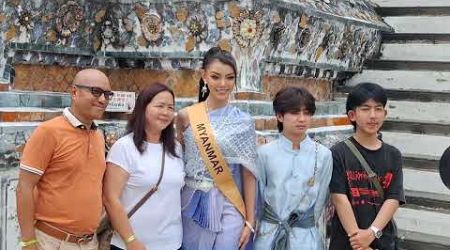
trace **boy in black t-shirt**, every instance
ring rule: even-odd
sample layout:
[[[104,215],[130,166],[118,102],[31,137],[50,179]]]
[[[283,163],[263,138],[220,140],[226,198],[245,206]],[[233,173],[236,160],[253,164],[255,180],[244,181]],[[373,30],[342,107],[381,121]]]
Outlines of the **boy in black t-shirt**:
[[[384,200],[360,163],[343,141],[332,147],[333,163],[333,170],[332,179],[330,184],[331,198],[336,210],[332,223],[330,250],[366,250],[370,249],[395,250],[396,229],[392,219],[400,204],[405,202],[403,187],[402,163],[401,154],[398,149],[381,141],[378,133],[386,117],[386,109],[387,97],[383,88],[376,84],[370,83],[363,83],[356,86],[349,94],[346,105],[347,114],[356,131],[350,139],[365,159],[370,167],[377,175],[384,192]]]

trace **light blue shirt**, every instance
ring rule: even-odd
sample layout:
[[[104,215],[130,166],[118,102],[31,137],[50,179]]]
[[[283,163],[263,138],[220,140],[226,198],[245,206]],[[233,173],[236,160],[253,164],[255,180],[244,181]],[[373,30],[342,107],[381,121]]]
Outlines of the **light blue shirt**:
[[[258,148],[258,153],[257,166],[260,173],[260,180],[259,185],[264,201],[270,205],[281,219],[287,219],[293,210],[306,211],[314,206],[314,214],[316,227],[310,228],[292,228],[290,235],[290,249],[320,250],[324,249],[322,236],[319,231],[318,226],[321,215],[328,197],[328,186],[331,178],[332,170],[332,158],[331,151],[324,146],[315,142],[307,136],[300,144],[300,149],[295,151],[292,147],[292,142],[282,135],[279,138]],[[272,242],[277,230],[277,225],[262,221],[256,241],[255,246],[255,250],[270,249]],[[314,184],[313,186],[308,185],[308,181],[314,176],[314,167],[317,158],[317,167]]]

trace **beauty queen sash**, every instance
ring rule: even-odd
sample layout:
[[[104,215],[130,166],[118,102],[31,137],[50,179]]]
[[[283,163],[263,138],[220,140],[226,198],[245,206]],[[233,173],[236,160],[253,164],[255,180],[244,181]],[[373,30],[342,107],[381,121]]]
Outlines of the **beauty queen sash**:
[[[245,207],[242,197],[234,181],[229,167],[223,156],[221,151],[216,141],[211,125],[209,121],[205,101],[186,108],[189,118],[195,141],[208,171],[213,179],[216,186],[222,193],[236,208],[240,212],[244,219],[246,218]]]

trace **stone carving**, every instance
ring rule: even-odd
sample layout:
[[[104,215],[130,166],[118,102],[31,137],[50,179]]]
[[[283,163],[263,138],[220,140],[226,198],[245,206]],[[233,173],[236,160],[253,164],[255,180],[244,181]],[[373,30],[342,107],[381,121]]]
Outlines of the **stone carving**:
[[[25,29],[27,32],[32,31],[30,30],[34,27],[34,23],[32,20],[32,16],[31,12],[27,11],[21,11],[21,13],[19,13],[19,17],[17,21],[17,24],[21,26],[20,27]]]
[[[117,44],[120,35],[118,29],[116,25],[113,25],[113,21],[109,20],[106,20],[102,25],[101,32],[102,40],[105,46],[107,46],[110,44]]]
[[[311,39],[311,32],[309,28],[308,27],[302,28],[301,26],[298,30],[296,38],[297,40],[298,52],[302,53],[304,51]]]
[[[123,48],[128,45],[129,45],[133,35],[133,23],[129,17],[124,13],[118,5],[114,6],[110,6],[105,10],[100,10],[95,16],[95,22],[101,23],[100,34],[101,39],[97,37],[96,44],[94,41],[94,49],[96,50],[100,49],[100,44],[102,44],[105,50],[110,45],[114,48],[119,49]]]
[[[226,17],[224,11],[217,11],[215,15],[216,27],[219,29],[225,29],[231,26],[231,22],[229,18],[230,17]]]
[[[204,41],[207,37],[208,33],[206,19],[203,15],[199,14],[195,14],[197,15],[190,15],[187,19],[187,27],[190,35],[187,40],[186,49],[188,51],[192,51],[194,48],[194,46]]]
[[[335,72],[360,70],[365,59],[377,53],[379,45],[380,29],[389,29],[377,16],[372,5],[368,1],[336,0],[280,0],[257,3],[250,1],[217,1],[212,3],[205,1],[177,1],[167,5],[163,2],[109,1],[105,4],[101,1],[87,1],[82,4],[73,0],[69,1],[33,1],[18,0],[6,2],[0,9],[5,22],[3,37],[5,41],[8,63],[29,63],[80,66],[121,67],[126,60],[128,67],[141,67],[155,69],[168,68],[172,69],[183,68],[197,69],[201,53],[214,45],[230,51],[236,56],[246,75],[255,75],[255,70],[264,72],[266,62],[276,68],[282,68],[286,65],[293,65],[294,69],[285,71],[294,76],[302,75],[297,68],[306,68],[328,70]],[[261,91],[258,81],[259,77],[248,79],[239,78],[238,90]],[[16,10],[25,6],[20,14]],[[165,64],[160,58],[165,57]]]
[[[163,28],[162,19],[156,10],[151,10],[147,12],[143,10],[141,5],[137,5],[136,8],[138,16],[140,20],[140,25],[143,36],[150,44],[154,45],[158,45],[162,42]]]
[[[273,24],[270,37],[271,44],[274,48],[278,43],[279,45],[280,40],[283,35],[286,28],[286,27],[282,21],[280,16],[279,13],[275,11],[272,15],[272,22]]]
[[[5,39],[7,41],[15,40],[16,39],[25,41],[29,42],[31,37],[31,33],[34,27],[34,19],[35,14],[28,8],[20,6],[22,5],[18,5],[11,9],[14,11],[10,14],[9,18],[12,18],[13,22],[10,24],[9,28],[6,32]],[[7,13],[2,13],[3,18],[1,18],[5,20],[9,17],[5,14]]]
[[[66,44],[68,38],[72,36],[72,34],[78,31],[82,22],[84,18],[84,13],[81,7],[77,2],[73,1],[68,1],[60,7],[57,12],[56,23],[56,30],[59,34],[60,38],[60,43]]]
[[[232,50],[232,48],[230,40],[226,39],[223,39],[219,41],[218,46],[223,50],[231,52]]]
[[[185,8],[184,7],[180,8],[176,13],[176,16],[177,20],[183,23],[187,20],[188,12],[189,11]]]
[[[262,12],[258,10],[257,11],[243,10],[239,13],[239,17],[234,20],[232,29],[233,31],[234,37],[239,46],[244,47],[249,47],[247,46],[253,47],[258,40],[260,38],[264,28],[264,24],[262,18]]]

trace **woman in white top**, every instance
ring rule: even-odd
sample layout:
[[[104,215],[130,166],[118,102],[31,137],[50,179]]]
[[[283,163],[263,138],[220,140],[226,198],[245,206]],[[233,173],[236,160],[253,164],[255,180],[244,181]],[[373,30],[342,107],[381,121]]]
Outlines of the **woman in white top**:
[[[104,199],[105,207],[115,231],[111,244],[111,249],[120,249],[138,250],[146,249],[169,250],[180,249],[182,240],[181,203],[180,192],[184,182],[184,171],[180,145],[176,143],[173,124],[175,103],[173,90],[162,84],[153,84],[140,93],[137,99],[135,108],[127,126],[127,134],[116,142],[112,147],[107,158],[107,168],[104,180]],[[128,219],[127,214],[158,181],[160,175],[163,146],[165,150],[165,165],[162,180],[157,191]]]

